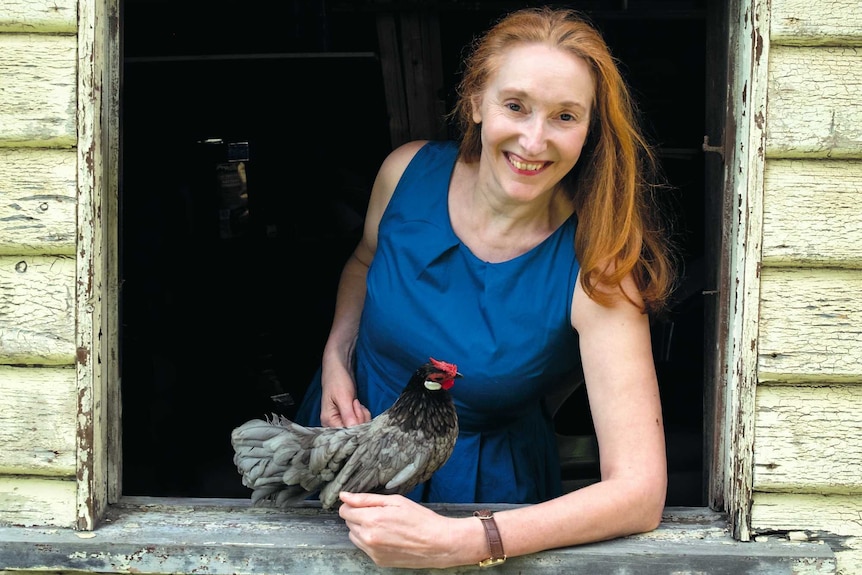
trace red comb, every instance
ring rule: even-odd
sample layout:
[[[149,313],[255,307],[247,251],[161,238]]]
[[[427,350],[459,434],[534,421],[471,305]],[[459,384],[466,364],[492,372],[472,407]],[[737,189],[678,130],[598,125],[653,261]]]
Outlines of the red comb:
[[[457,372],[457,365],[453,364],[443,361],[437,360],[433,358],[429,358],[431,363],[438,369],[439,369],[454,377]]]

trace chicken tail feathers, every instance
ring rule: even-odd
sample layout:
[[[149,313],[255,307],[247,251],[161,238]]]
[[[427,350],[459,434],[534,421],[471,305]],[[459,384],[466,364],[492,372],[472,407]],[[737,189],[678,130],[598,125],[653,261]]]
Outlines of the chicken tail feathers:
[[[231,435],[231,440],[234,450],[233,462],[241,476],[243,485],[253,490],[251,498],[253,506],[272,500],[279,506],[293,505],[306,498],[317,489],[318,485],[306,478],[291,477],[291,462],[296,455],[301,453],[303,438],[314,434],[313,430],[300,426],[279,415],[273,415],[271,419],[253,419],[234,429]]]

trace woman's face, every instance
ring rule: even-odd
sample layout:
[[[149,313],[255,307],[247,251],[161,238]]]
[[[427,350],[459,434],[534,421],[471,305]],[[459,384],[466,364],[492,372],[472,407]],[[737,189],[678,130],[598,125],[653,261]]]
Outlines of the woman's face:
[[[485,91],[473,100],[473,121],[482,125],[482,147],[480,173],[493,178],[512,200],[529,201],[552,189],[576,165],[587,136],[594,93],[594,84],[587,62],[563,50],[540,44],[526,44],[514,47],[501,57],[498,72],[490,77]]]

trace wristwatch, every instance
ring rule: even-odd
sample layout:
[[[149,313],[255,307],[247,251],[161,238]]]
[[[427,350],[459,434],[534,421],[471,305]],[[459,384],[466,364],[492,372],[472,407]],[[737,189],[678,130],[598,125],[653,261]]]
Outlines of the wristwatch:
[[[486,509],[474,511],[473,515],[480,519],[485,531],[489,545],[490,557],[478,563],[479,567],[489,567],[503,564],[507,558],[505,554],[500,534],[492,512]]]

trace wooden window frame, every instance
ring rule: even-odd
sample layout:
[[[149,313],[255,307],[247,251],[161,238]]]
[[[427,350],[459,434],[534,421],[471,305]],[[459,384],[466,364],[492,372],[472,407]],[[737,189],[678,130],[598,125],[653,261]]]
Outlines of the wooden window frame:
[[[78,174],[77,327],[76,331],[78,424],[77,429],[77,529],[85,531],[99,527],[111,506],[123,505],[120,477],[122,468],[119,342],[118,205],[119,173],[119,104],[121,57],[120,34],[120,0],[80,0],[78,27]],[[725,194],[729,220],[722,233],[727,249],[717,289],[717,357],[712,378],[713,417],[708,434],[709,502],[713,510],[727,513],[735,540],[750,540],[754,403],[757,361],[757,312],[758,308],[763,154],[769,10],[767,0],[733,0],[729,5],[730,21],[734,24],[729,40],[727,109],[722,150],[724,162]]]

